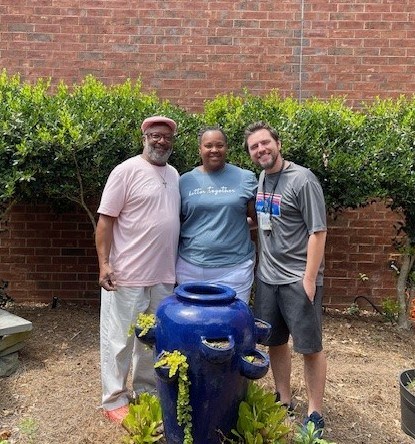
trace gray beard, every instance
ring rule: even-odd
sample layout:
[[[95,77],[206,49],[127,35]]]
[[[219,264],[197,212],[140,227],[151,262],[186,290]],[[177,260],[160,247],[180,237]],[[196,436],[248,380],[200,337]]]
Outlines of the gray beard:
[[[152,162],[153,163],[157,165],[165,165],[167,162],[172,152],[172,149],[168,150],[164,155],[160,155],[156,152],[154,148],[149,147],[147,154],[149,158]]]

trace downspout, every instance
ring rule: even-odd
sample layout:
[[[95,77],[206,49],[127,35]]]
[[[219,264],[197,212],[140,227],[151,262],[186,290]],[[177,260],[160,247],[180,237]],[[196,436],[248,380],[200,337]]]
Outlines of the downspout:
[[[301,19],[300,36],[299,67],[299,96],[298,98],[299,102],[302,102],[302,92],[303,70],[303,51],[304,29],[304,1],[306,0],[301,0]]]

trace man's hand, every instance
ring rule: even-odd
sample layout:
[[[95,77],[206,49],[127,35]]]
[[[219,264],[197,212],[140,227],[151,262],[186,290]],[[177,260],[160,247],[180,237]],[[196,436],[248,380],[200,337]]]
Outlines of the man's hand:
[[[99,279],[99,285],[103,288],[108,291],[115,291],[117,288],[115,274],[112,270],[110,266],[106,266],[105,269],[100,272]]]
[[[303,279],[303,286],[308,298],[309,298],[310,301],[313,302],[315,297],[316,291],[316,286],[315,279],[309,279],[305,277]]]

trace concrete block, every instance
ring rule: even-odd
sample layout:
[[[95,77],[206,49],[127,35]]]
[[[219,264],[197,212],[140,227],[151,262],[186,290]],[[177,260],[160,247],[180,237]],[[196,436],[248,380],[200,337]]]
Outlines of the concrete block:
[[[14,352],[5,356],[0,357],[0,377],[4,377],[9,376],[14,372],[17,370],[19,363],[18,356],[18,352]]]
[[[31,335],[31,331],[26,331],[22,332],[7,335],[0,337],[0,356],[4,356],[20,349],[23,347],[24,343],[23,341]]]
[[[17,333],[32,330],[32,324],[30,321],[8,312],[6,310],[0,309],[0,336],[9,335],[13,333]]]

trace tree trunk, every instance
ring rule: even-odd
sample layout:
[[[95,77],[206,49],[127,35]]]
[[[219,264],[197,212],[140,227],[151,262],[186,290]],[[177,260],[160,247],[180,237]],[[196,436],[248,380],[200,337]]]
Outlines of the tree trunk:
[[[399,305],[398,328],[409,330],[411,327],[411,323],[409,319],[409,302],[407,296],[407,287],[408,277],[411,271],[414,262],[415,256],[408,254],[410,253],[405,253],[401,256],[403,258],[400,270],[398,275],[397,288],[397,298]],[[405,251],[409,252],[409,239],[407,239]]]

